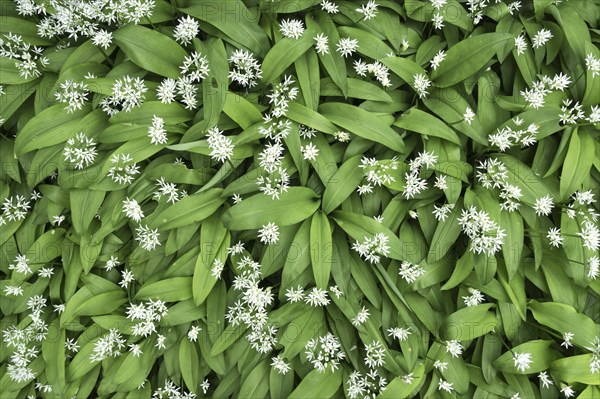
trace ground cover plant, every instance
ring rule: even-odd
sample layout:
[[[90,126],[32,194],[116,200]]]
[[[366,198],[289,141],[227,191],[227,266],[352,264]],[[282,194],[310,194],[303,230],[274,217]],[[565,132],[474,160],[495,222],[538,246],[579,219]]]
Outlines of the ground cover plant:
[[[489,398],[600,398],[600,239],[598,203],[600,172],[600,3],[596,0],[338,0],[2,0],[0,32],[0,294],[1,302],[0,393],[1,398]]]

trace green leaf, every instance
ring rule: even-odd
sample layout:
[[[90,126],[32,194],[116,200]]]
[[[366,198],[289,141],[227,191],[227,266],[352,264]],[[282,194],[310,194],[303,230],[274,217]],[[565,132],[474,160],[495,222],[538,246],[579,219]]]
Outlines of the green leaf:
[[[268,52],[265,57],[262,65],[263,75],[263,82],[269,83],[278,81],[283,72],[309,49],[314,43],[315,32],[312,30],[307,30],[300,39],[283,38],[276,43]]]
[[[393,150],[400,152],[404,152],[404,143],[399,135],[388,125],[371,113],[361,108],[349,104],[330,102],[321,104],[319,108],[320,113],[335,124],[359,136],[382,144]]]
[[[561,358],[553,362],[550,369],[550,372],[552,376],[568,384],[576,383],[580,383],[594,385],[600,385],[600,380],[597,374],[592,374],[590,370],[590,362],[593,358],[591,353],[581,355]]]
[[[267,36],[258,24],[259,16],[255,14],[255,10],[249,10],[243,2],[239,0],[227,0],[216,2],[208,0],[202,0],[194,2],[192,6],[186,8],[182,8],[181,11],[201,20],[217,29],[220,33],[213,30],[212,34],[216,36],[222,34],[225,40],[229,41],[237,47],[245,47],[262,57],[266,54],[269,48],[269,41]],[[208,30],[209,27],[205,27],[204,30]]]
[[[499,370],[506,373],[517,374],[532,374],[547,370],[551,365],[554,360],[558,357],[558,353],[550,347],[554,341],[550,340],[533,340],[514,347],[511,351],[507,351],[494,361],[494,366]],[[516,369],[513,359],[514,353],[530,353],[532,362],[531,362],[529,367],[524,372]]]
[[[179,67],[183,64],[184,59],[187,55],[186,51],[176,42],[167,36],[157,31],[139,25],[129,24],[120,28],[113,34],[115,42],[134,63],[142,68],[162,76],[176,79],[180,76],[180,71]]]
[[[588,176],[594,161],[595,155],[594,141],[588,134],[584,133],[579,134],[576,128],[571,135],[570,143],[562,169],[560,181],[560,196],[563,201],[567,201],[573,192],[581,188],[581,185]]]
[[[461,341],[472,340],[489,332],[494,330],[498,323],[495,313],[489,311],[495,306],[492,304],[483,304],[475,306],[466,307],[455,312],[446,317],[440,329],[441,336],[445,340],[457,340]]]
[[[332,260],[333,256],[333,246],[331,234],[331,229],[326,215],[322,212],[316,212],[312,218],[310,233],[311,260],[315,281],[318,288],[323,289],[327,289],[329,280]]]
[[[573,339],[573,343],[583,349],[589,347],[593,341],[595,337],[600,335],[600,326],[587,316],[585,314],[579,313],[573,307],[561,303],[551,302],[541,303],[533,300],[529,302],[528,307],[531,310],[534,317],[539,323],[556,331],[560,334],[570,332],[574,334]]]
[[[82,189],[73,189],[68,193],[70,194],[71,212],[72,222],[76,232],[80,235],[84,234],[87,231],[103,201],[105,196],[105,192]]]
[[[396,376],[377,397],[379,399],[399,399],[409,397],[411,393],[417,389],[424,376],[424,367],[422,362],[411,372],[414,378],[409,385],[404,381],[403,376]]]
[[[196,392],[199,383],[200,367],[200,363],[197,351],[195,345],[186,338],[180,340],[179,351],[179,363],[183,379],[186,385],[192,392]]]
[[[272,222],[281,227],[297,223],[302,221],[311,216],[318,208],[320,203],[316,194],[311,189],[304,187],[290,187],[288,190],[280,195],[279,199],[274,199],[262,193],[257,194],[240,202],[229,209],[225,212],[222,218],[222,222],[228,229],[235,230],[239,230],[258,229],[270,222]]]
[[[85,116],[89,114],[91,107],[87,105],[69,114],[64,108],[64,104],[58,104],[46,109],[31,119],[21,130],[18,134],[15,143],[15,154],[19,156],[31,151],[61,143],[77,133],[78,127]]]
[[[442,121],[428,113],[422,111],[416,108],[412,108],[407,112],[403,113],[394,123],[394,125],[407,130],[427,135],[436,136],[456,144],[460,145],[460,140],[456,133]]]
[[[322,205],[323,210],[327,215],[335,209],[350,196],[363,179],[362,173],[357,173],[357,169],[363,155],[359,154],[345,161],[331,178],[326,186],[323,194]]]
[[[304,377],[300,383],[292,393],[288,397],[288,399],[307,399],[320,398],[327,399],[333,397],[342,383],[342,379],[341,370],[337,370],[333,373],[329,370],[322,372],[314,369]]]
[[[182,199],[167,208],[156,216],[149,225],[153,228],[158,228],[160,231],[169,230],[188,225],[195,222],[198,222],[212,215],[223,203],[226,199],[221,197],[222,189],[214,188],[206,191],[193,194]]]
[[[431,72],[431,78],[438,87],[448,87],[461,82],[468,78],[486,66],[493,56],[506,45],[508,41],[514,40],[513,35],[502,33],[485,33],[479,35],[470,37],[449,48],[446,54],[446,59],[441,63],[439,67]]]
[[[159,299],[166,302],[174,302],[183,301],[192,298],[192,277],[173,277],[175,278],[165,279],[155,282],[144,284],[136,294],[136,299]]]

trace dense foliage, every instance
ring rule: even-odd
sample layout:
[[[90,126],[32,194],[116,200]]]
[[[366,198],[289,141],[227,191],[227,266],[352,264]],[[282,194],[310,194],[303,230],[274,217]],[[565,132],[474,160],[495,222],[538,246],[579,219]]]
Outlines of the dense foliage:
[[[600,230],[598,204],[600,181],[600,4],[598,0],[143,0],[2,0],[0,35],[0,275],[1,343],[0,390],[2,398],[183,398],[206,397],[269,398],[600,398]]]

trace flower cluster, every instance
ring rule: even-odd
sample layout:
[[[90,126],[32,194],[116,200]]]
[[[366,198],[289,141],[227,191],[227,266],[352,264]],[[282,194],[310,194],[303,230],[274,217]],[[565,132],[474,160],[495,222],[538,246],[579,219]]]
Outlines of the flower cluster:
[[[345,358],[345,354],[342,350],[340,341],[336,336],[328,332],[327,334],[316,339],[310,339],[305,346],[305,354],[308,361],[312,364],[314,368],[320,372],[324,372],[325,370],[330,369],[332,373],[340,366],[340,362]]]
[[[156,332],[156,322],[159,322],[168,312],[165,302],[158,300],[154,301],[150,299],[144,303],[134,304],[130,304],[127,310],[127,318],[132,321],[141,320],[132,327],[133,335],[143,336],[146,337]]]
[[[512,147],[517,145],[530,146],[535,144],[539,128],[537,124],[533,123],[529,124],[525,129],[518,128],[523,124],[523,120],[517,117],[512,119],[515,125],[515,129],[507,125],[498,129],[496,133],[489,135],[490,144],[491,144],[499,148],[503,152]]]
[[[41,68],[45,67],[49,64],[50,60],[43,55],[43,48],[35,46],[25,42],[21,36],[9,32],[0,39],[0,56],[14,60],[15,65],[19,72],[19,75],[26,79],[35,78],[42,75]]]
[[[356,241],[351,247],[362,257],[366,260],[372,263],[378,263],[380,260],[380,255],[387,256],[390,250],[389,243],[388,245],[389,238],[386,234],[382,233],[377,233],[371,238],[365,236],[363,242]]]
[[[82,169],[93,164],[97,155],[96,144],[93,139],[89,137],[82,132],[78,132],[73,138],[68,139],[63,151],[63,154],[65,161],[71,163],[77,169]]]
[[[510,212],[516,211],[521,205],[520,200],[523,195],[520,187],[509,183],[508,174],[508,170],[505,164],[494,158],[489,158],[479,163],[477,174],[477,178],[486,189],[500,188],[500,192],[499,197],[504,200],[500,205],[501,209]]]
[[[488,213],[482,210],[478,210],[474,205],[467,209],[463,209],[459,220],[459,224],[462,228],[462,230],[471,240],[470,250],[475,253],[479,254],[483,253],[489,256],[493,255],[501,249],[506,234],[504,230],[499,227],[490,217]]]

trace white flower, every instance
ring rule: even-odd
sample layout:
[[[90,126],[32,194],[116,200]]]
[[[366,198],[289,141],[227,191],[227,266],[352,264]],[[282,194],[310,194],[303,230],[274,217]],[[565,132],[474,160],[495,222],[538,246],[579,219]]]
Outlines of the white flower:
[[[160,349],[164,349],[166,348],[165,344],[166,338],[167,337],[160,334],[157,334],[157,341],[155,345],[156,348]]]
[[[260,241],[266,244],[272,244],[276,243],[279,239],[279,228],[274,222],[270,222],[266,224],[268,225],[263,225],[261,229],[258,230]]]
[[[339,12],[339,7],[333,2],[335,1],[325,0],[321,0],[321,6],[322,10],[328,12],[326,13],[335,14]]]
[[[68,104],[65,109],[68,113],[72,113],[76,110],[82,109],[88,99],[89,89],[85,83],[81,82],[75,82],[72,80],[67,80],[60,84],[60,89],[56,91],[54,95],[57,101]]]
[[[122,212],[126,213],[126,217],[130,218],[137,222],[141,221],[141,219],[145,216],[138,202],[134,199],[129,199],[127,196],[123,203]]]
[[[350,140],[350,134],[344,131],[338,131],[334,133],[334,137],[337,138],[335,139],[341,142],[346,142]]]
[[[364,361],[366,365],[373,369],[385,365],[385,351],[383,346],[381,342],[377,341],[372,341],[371,344],[368,344],[365,346],[366,354]]]
[[[189,16],[184,17],[179,19],[176,27],[173,33],[175,40],[181,44],[186,45],[191,43],[193,39],[197,36],[200,30],[198,21],[193,18]]]
[[[64,345],[66,349],[75,353],[79,351],[80,347],[76,340],[77,339],[71,338],[68,339],[67,338]]]
[[[103,29],[99,29],[92,37],[92,43],[96,46],[100,47],[104,49],[107,49],[111,46],[113,38],[112,36],[112,32],[109,32]]]
[[[390,336],[401,341],[405,341],[409,338],[407,337],[412,334],[410,330],[410,327],[406,328],[397,327],[393,327],[388,329],[388,336]]]
[[[221,278],[221,275],[224,269],[224,262],[218,259],[213,260],[213,264],[211,269],[211,273],[214,278],[219,279]]]
[[[442,372],[448,367],[448,363],[447,362],[443,362],[439,360],[436,360],[433,365],[434,367]]]
[[[449,340],[451,341],[446,341],[446,352],[451,354],[454,357],[459,357],[462,353],[464,348],[463,347],[461,343],[457,340]]]
[[[549,388],[550,385],[553,385],[553,381],[548,376],[546,371],[538,373],[538,377],[541,383],[544,388]]]
[[[9,221],[14,221],[21,220],[25,219],[27,212],[30,208],[29,201],[24,197],[20,195],[5,198],[2,207],[3,214],[2,215],[2,221],[5,217]]]
[[[472,295],[468,296],[464,296],[462,297],[466,306],[469,307],[476,306],[484,301],[485,299],[484,297],[479,290],[475,289],[470,289]]]
[[[425,97],[429,94],[428,89],[431,86],[431,82],[427,76],[428,75],[422,74],[415,74],[413,77],[414,81],[413,86],[420,98],[424,98]]]
[[[367,185],[361,185],[357,187],[357,190],[358,194],[362,196],[363,195],[367,193],[372,193],[373,186],[369,184],[365,184]]]
[[[136,236],[135,240],[140,242],[141,245],[144,250],[149,251],[155,249],[155,247],[160,245],[158,229],[150,229],[147,224],[143,226],[136,227]]]
[[[587,71],[592,72],[592,78],[595,78],[596,76],[600,76],[600,58],[596,58],[592,53],[588,53],[585,60],[586,64],[586,67]]]
[[[363,242],[356,241],[353,245],[352,248],[359,253],[359,255],[369,262],[373,263],[377,263],[380,259],[380,255],[386,256],[389,252],[389,237],[383,233],[378,233],[372,238],[365,236]]]
[[[286,114],[289,102],[293,100],[298,96],[299,90],[297,87],[291,87],[295,82],[291,76],[285,74],[284,81],[274,85],[271,93],[267,95],[270,104],[274,106],[271,112],[271,114],[264,117],[265,123],[271,122],[272,117],[280,118]],[[271,129],[275,130],[278,133],[272,137],[277,141],[286,137],[291,130],[291,122],[283,119],[272,124]],[[270,134],[266,134],[260,130],[260,133],[270,138],[271,138]]]
[[[534,208],[536,215],[540,216],[543,215],[548,216],[551,212],[554,207],[553,200],[549,195],[546,195],[546,196],[536,199],[535,203]]]
[[[520,371],[523,372],[531,367],[530,366],[530,365],[533,361],[531,357],[531,353],[520,353],[514,352],[513,355],[513,360],[515,368]]]
[[[470,107],[467,107],[463,116],[464,121],[471,125],[471,124],[474,119],[476,115],[475,114]]]
[[[63,215],[56,215],[52,217],[51,224],[54,226],[60,226],[63,221],[65,220],[65,216]]]
[[[275,368],[277,370],[279,374],[283,374],[285,375],[289,370],[290,372],[291,368],[289,364],[285,362],[281,356],[282,355],[277,355],[279,356],[273,357],[271,359],[272,361],[271,366]]]
[[[240,49],[236,49],[229,58],[229,62],[233,64],[228,76],[231,79],[244,87],[253,87],[257,85],[257,80],[262,78],[262,71],[260,63],[255,59],[253,53]]]
[[[571,108],[572,100],[570,99],[562,100],[561,113],[559,116],[561,124],[575,124],[580,119],[585,118],[585,114],[581,105],[577,101]]]
[[[106,261],[105,267],[108,272],[117,266],[120,265],[120,262],[116,256],[112,255],[111,256],[108,261]]]
[[[376,16],[377,12],[378,5],[375,0],[370,0],[365,4],[361,5],[361,7],[355,10],[358,12],[363,14],[364,15],[364,19],[367,20],[374,18]]]
[[[455,205],[453,204],[445,204],[441,206],[434,205],[434,209],[433,212],[432,212],[436,220],[441,221],[445,221],[451,212]]]
[[[433,23],[433,27],[436,29],[442,29],[444,26],[444,16],[439,12],[435,12],[432,16],[431,22]]]
[[[97,155],[96,144],[93,139],[89,137],[82,132],[78,132],[75,136],[68,139],[67,144],[64,148],[63,153],[65,161],[74,165],[75,169],[82,169],[93,164]]]
[[[23,294],[23,288],[20,286],[15,286],[7,285],[4,287],[5,293],[4,293],[7,297],[8,295],[17,296],[22,296]]]
[[[575,391],[573,390],[571,386],[568,385],[563,388],[562,388],[560,392],[566,397],[564,398],[569,398],[575,395]]]
[[[489,256],[491,256],[501,249],[506,234],[504,230],[499,227],[489,216],[484,210],[478,211],[475,206],[471,206],[468,210],[463,210],[459,219],[459,225],[461,225],[463,231],[471,240],[470,250],[476,254],[484,253]]]
[[[532,39],[533,43],[533,47],[536,48],[544,46],[553,36],[550,30],[546,29],[540,29]]]
[[[562,236],[560,228],[554,227],[549,229],[547,234],[546,237],[550,240],[550,244],[553,246],[558,247],[563,244],[563,236]]]
[[[292,303],[298,302],[304,300],[304,292],[303,288],[299,285],[295,290],[292,286],[292,288],[287,289],[285,295],[288,301]]]
[[[600,258],[596,255],[588,259],[588,266],[589,268],[587,276],[591,279],[596,279],[600,273]]]
[[[304,25],[302,21],[295,19],[287,19],[289,20],[284,20],[280,22],[280,31],[282,35],[288,38],[295,39],[299,39],[303,35],[304,31]]]
[[[234,146],[233,141],[229,138],[223,135],[223,132],[218,129],[218,127],[214,127],[208,130],[208,137],[207,141],[211,150],[211,158],[220,162],[225,162],[226,160],[230,160],[233,155]]]
[[[305,146],[301,146],[301,151],[305,160],[315,160],[317,156],[319,151],[315,145],[311,142],[312,143],[309,143]]]
[[[208,59],[200,53],[194,50],[190,55],[185,57],[183,63],[180,67],[182,76],[183,74],[190,78],[192,82],[198,82],[203,79],[207,77],[210,71]]]
[[[176,96],[177,86],[177,81],[171,78],[167,78],[162,81],[157,88],[157,98],[163,103],[170,103],[174,101]]]
[[[280,166],[275,170],[268,176],[259,176],[256,182],[259,187],[259,191],[263,192],[265,195],[269,195],[273,199],[279,199],[279,195],[288,190],[289,184],[289,175],[286,169]]]
[[[565,347],[565,350],[574,345],[571,342],[571,341],[575,335],[571,332],[567,331],[568,332],[563,333],[563,342],[559,345]]]
[[[42,278],[51,278],[54,273],[54,269],[50,267],[43,267],[38,271],[38,275]]]
[[[335,286],[330,286],[329,289],[338,299],[342,296],[344,295],[342,291],[336,286],[338,285],[333,285]]]
[[[189,342],[196,342],[200,331],[202,330],[199,326],[193,325],[189,330],[187,334]]]
[[[442,379],[440,379],[438,383],[438,390],[443,390],[449,393],[453,390],[453,383],[450,383]]]
[[[413,382],[414,378],[413,373],[409,373],[409,374],[402,376],[402,378],[403,382],[410,385]]]
[[[22,255],[18,254],[15,259],[14,264],[9,264],[8,269],[11,270],[15,270],[15,272],[23,274],[31,274],[32,270],[29,265],[30,260],[24,255]]]
[[[430,63],[431,63],[431,66],[435,71],[437,68],[440,64],[446,57],[444,50],[440,50],[433,58]]]
[[[310,339],[305,346],[305,354],[308,360],[318,372],[323,372],[329,368],[333,373],[339,366],[341,361],[345,358],[345,354],[341,349],[341,345],[339,339],[331,333],[328,333],[324,336],[320,336],[318,340]]]
[[[154,196],[158,202],[163,196],[168,197],[167,202],[173,204],[180,200],[180,195],[177,189],[176,184],[172,183],[165,182],[164,178],[162,177],[156,180],[158,188],[154,193]]]
[[[584,227],[580,229],[582,231],[576,234],[583,239],[583,246],[587,248],[592,251],[597,252],[600,248],[600,231],[598,227],[593,222],[589,221],[584,221]]]
[[[337,50],[340,54],[342,56],[346,58],[354,53],[358,47],[358,41],[357,39],[345,38],[341,38],[338,43],[337,46]]]
[[[237,241],[239,242],[235,244],[229,248],[228,249],[227,253],[231,255],[234,255],[243,253],[244,249],[244,245],[241,241]]]
[[[369,316],[370,316],[369,311],[366,307],[363,306],[362,308],[352,320],[352,324],[357,327],[363,324],[368,320]]]
[[[112,96],[107,97],[101,101],[101,109],[109,115],[113,115],[121,111],[130,112],[133,108],[138,107],[145,101],[145,93],[148,89],[145,85],[144,80],[139,77],[132,78],[128,75],[116,80],[112,88]]]
[[[140,357],[142,354],[143,356],[143,351],[141,349],[139,344],[130,344],[127,346],[131,349],[129,351],[131,352],[134,357]]]
[[[133,162],[133,159],[130,154],[121,153],[119,154],[113,154],[110,160],[110,162],[115,165],[111,167],[108,172],[108,176],[115,182],[121,184],[129,184],[133,182],[135,175],[140,173],[139,168],[136,163]]]
[[[594,195],[591,190],[586,190],[588,191],[576,191],[572,197],[575,202],[580,205],[590,205],[595,202]]]
[[[407,261],[403,261],[399,270],[399,274],[406,282],[410,284],[417,280],[417,279],[425,274],[425,270],[418,265],[414,265],[410,262]]]
[[[521,55],[524,54],[527,49],[528,45],[526,40],[523,34],[518,35],[520,36],[515,37],[514,41],[516,49],[517,49],[517,55]]]
[[[99,338],[94,347],[93,353],[90,357],[90,361],[101,361],[107,358],[112,357],[117,357],[121,355],[120,350],[125,347],[126,340],[121,336],[120,332],[116,329],[110,329],[108,333],[103,336]]]
[[[326,306],[331,302],[327,296],[327,291],[320,289],[314,286],[311,291],[307,294],[305,300],[304,300],[306,304],[316,307],[321,306]]]
[[[329,54],[328,37],[323,34],[324,33],[319,33],[318,35],[313,38],[316,42],[315,46],[317,53],[322,55],[327,54]]]
[[[204,394],[206,395],[210,387],[210,383],[209,383],[208,379],[205,379],[200,386]]]
[[[154,145],[162,144],[166,144],[168,140],[167,137],[166,131],[164,127],[164,119],[155,115],[154,114],[152,120],[152,124],[148,130],[148,136],[151,140],[151,144],[156,144]]]

